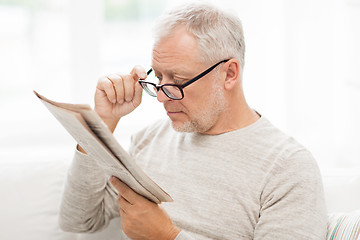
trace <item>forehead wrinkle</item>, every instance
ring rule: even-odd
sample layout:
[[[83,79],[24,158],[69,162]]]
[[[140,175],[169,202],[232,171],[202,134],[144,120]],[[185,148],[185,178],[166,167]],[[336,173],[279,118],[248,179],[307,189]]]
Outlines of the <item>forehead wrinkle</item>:
[[[193,57],[189,56],[188,54],[184,54],[184,52],[176,50],[175,52],[164,51],[160,52],[160,51],[154,49],[153,51],[152,64],[152,68],[156,71],[168,74],[173,76],[174,75],[182,76],[186,78],[190,77],[197,72],[196,64],[192,63],[188,64]]]

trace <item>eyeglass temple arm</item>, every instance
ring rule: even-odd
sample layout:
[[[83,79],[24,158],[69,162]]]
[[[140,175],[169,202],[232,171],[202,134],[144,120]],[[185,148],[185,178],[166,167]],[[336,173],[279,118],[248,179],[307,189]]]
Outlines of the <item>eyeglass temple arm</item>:
[[[194,78],[182,85],[182,89],[183,88],[196,81],[204,76],[210,72],[221,63],[229,61],[231,59],[228,59],[221,61],[211,67],[202,73],[198,75],[198,76]]]
[[[183,88],[192,83],[201,78],[207,74],[220,64],[224,62],[226,62],[230,60],[231,59],[227,59],[222,61],[221,61],[211,67],[199,75],[188,82],[182,85]],[[151,67],[147,72],[147,75],[149,75],[153,70]]]
[[[151,67],[147,72],[147,75],[149,75],[153,70]]]

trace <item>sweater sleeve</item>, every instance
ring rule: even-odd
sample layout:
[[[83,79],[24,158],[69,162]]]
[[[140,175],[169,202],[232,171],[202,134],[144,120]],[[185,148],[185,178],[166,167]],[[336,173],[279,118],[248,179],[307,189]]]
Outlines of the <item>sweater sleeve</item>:
[[[174,240],[195,240],[195,238],[194,238],[184,231],[182,230],[177,236]]]
[[[76,150],[72,164],[68,172],[61,204],[60,209],[59,223],[61,228],[65,231],[72,232],[94,232],[105,228],[109,223],[112,218],[119,216],[119,208],[117,202],[117,192],[107,180],[103,171],[92,158]]]
[[[254,232],[254,240],[286,239],[321,240],[326,238],[326,226],[327,220],[326,211],[323,188],[321,176],[316,162],[308,151],[303,150],[293,154],[287,159],[283,159],[275,163],[270,170],[268,175],[264,178],[263,189],[261,196],[261,203],[259,219]]]

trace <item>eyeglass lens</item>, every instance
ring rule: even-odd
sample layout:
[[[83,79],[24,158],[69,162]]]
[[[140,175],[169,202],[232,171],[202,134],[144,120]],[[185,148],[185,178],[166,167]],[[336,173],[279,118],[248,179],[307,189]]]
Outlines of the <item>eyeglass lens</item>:
[[[157,89],[156,85],[159,81],[156,77],[153,72],[151,72],[146,79],[147,82],[151,82],[153,84],[146,83],[142,83],[142,85],[145,91],[150,95],[154,97],[156,97],[158,93],[158,89]],[[162,91],[170,98],[178,100],[178,99],[182,99],[182,92],[177,86],[165,85],[166,86],[162,86]]]
[[[163,86],[162,89],[167,96],[174,99],[180,99],[182,98],[182,94],[180,89],[176,86]]]
[[[145,91],[150,95],[154,97],[158,96],[157,95],[157,91],[155,86],[150,84],[145,83],[141,83],[142,86]]]

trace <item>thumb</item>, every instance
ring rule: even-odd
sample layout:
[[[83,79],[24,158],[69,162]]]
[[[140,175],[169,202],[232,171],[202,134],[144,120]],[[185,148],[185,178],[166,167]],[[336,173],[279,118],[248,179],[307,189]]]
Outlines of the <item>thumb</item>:
[[[138,65],[137,65],[132,69],[131,74],[135,81],[136,81],[140,78],[141,79],[145,79],[147,75],[145,70],[142,66]]]

